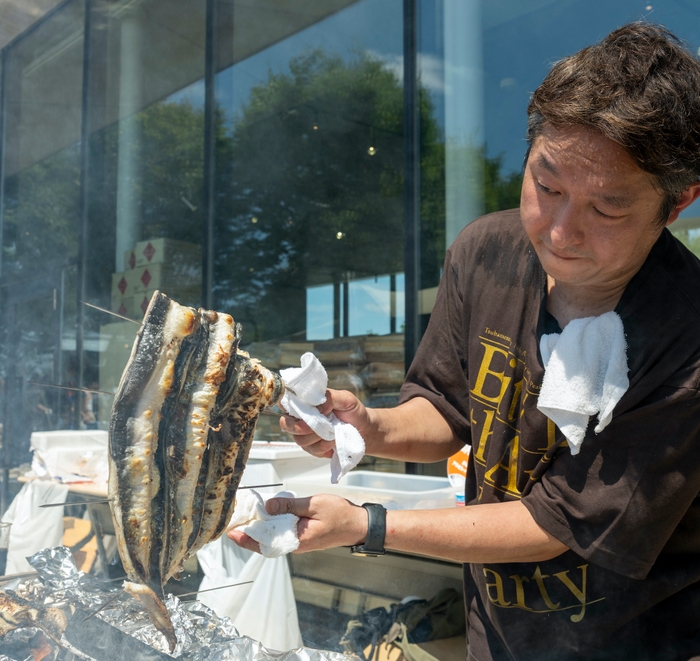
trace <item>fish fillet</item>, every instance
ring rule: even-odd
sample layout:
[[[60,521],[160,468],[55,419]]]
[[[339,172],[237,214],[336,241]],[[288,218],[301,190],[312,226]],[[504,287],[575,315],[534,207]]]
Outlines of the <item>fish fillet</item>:
[[[230,315],[180,306],[159,291],[153,295],[115,397],[110,423],[109,447],[110,465],[109,494],[119,553],[131,584],[129,592],[141,600],[153,623],[165,636],[172,652],[177,638],[164,605],[164,583],[181,573],[184,560],[205,544],[222,535],[230,518],[260,410],[277,403],[285,390],[280,377],[238,348],[242,331]]]

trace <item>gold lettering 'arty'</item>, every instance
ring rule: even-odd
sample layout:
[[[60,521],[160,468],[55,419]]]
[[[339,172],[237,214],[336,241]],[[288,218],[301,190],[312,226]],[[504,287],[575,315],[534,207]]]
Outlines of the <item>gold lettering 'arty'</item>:
[[[557,610],[561,604],[557,602],[556,604],[552,602],[544,584],[544,579],[549,578],[549,575],[543,575],[538,564],[532,578],[536,583],[542,598],[549,610]]]
[[[555,573],[554,576],[560,580],[571,592],[579,601],[582,607],[579,613],[571,616],[570,620],[573,622],[578,622],[582,620],[585,614],[586,602],[586,587],[587,583],[586,578],[587,565],[576,567],[582,571],[582,581],[580,590],[569,578],[568,575],[569,571]]]
[[[510,575],[505,579],[494,569],[483,566],[483,573],[486,579],[485,587],[491,604],[500,608],[516,608],[535,613],[546,613],[573,610],[578,611],[568,617],[572,623],[578,623],[584,618],[587,606],[604,600],[605,597],[587,601],[587,573],[588,563],[575,568],[581,572],[580,587],[569,576],[571,569],[551,575],[543,573],[538,564],[532,576]]]
[[[489,578],[488,574],[492,575],[494,579],[493,583],[486,582],[486,587],[490,601],[495,605],[502,607],[507,607],[511,606],[511,602],[505,600],[503,582],[502,578],[497,572],[485,567],[483,569],[484,575],[487,579]],[[492,591],[492,588],[495,588],[495,595]]]

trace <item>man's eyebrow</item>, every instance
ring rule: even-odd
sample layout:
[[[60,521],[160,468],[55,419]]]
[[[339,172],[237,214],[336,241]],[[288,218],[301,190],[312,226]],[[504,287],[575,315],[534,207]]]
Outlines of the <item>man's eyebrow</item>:
[[[627,208],[633,205],[636,200],[636,198],[632,196],[621,194],[599,194],[594,196],[596,197],[609,206],[620,209]],[[537,165],[548,171],[553,175],[558,176],[558,169],[542,154],[538,154],[536,161]]]
[[[554,175],[558,175],[558,172],[554,165],[548,160],[546,158],[543,154],[540,153],[537,158],[537,164],[541,167],[545,169],[549,172]]]
[[[635,198],[625,195],[610,195],[602,194],[595,196],[608,205],[619,209],[631,207],[635,201]]]

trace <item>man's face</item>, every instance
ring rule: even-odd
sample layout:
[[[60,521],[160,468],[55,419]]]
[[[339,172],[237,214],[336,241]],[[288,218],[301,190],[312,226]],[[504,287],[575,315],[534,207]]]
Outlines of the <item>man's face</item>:
[[[611,289],[625,285],[640,268],[661,232],[658,216],[663,199],[662,194],[654,187],[652,176],[640,169],[624,149],[598,132],[582,127],[570,127],[560,130],[547,125],[533,143],[524,174],[521,202],[521,216],[523,225],[549,278],[559,285],[584,289],[591,293],[599,291],[603,295]]]

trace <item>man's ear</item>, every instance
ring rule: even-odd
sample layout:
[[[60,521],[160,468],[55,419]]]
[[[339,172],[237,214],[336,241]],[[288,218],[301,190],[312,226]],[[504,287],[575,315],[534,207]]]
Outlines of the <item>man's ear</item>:
[[[700,197],[700,180],[692,184],[683,192],[679,201],[666,222],[666,226],[667,226],[674,222],[678,217],[680,213],[694,202]]]

